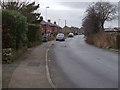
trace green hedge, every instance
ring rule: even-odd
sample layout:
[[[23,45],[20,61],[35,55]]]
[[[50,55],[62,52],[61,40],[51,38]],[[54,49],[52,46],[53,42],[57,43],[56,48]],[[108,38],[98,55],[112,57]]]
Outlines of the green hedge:
[[[34,46],[41,43],[42,39],[41,41],[42,38],[41,35],[42,37],[41,33],[41,29],[39,25],[33,24],[29,24],[28,27],[28,31],[27,35],[28,39],[28,47]]]
[[[4,9],[2,9],[1,11],[0,9],[0,13],[2,10],[2,52],[3,50],[2,55],[2,63],[4,64],[13,62],[13,61],[15,58],[16,57],[20,55],[21,54],[17,52],[20,51],[22,52],[20,53],[24,52],[20,50],[24,50],[22,49],[27,46],[27,42],[28,40],[27,38],[28,26],[27,22],[26,17],[23,16],[23,15],[16,11]],[[15,52],[13,56],[13,51],[15,51]]]
[[[26,17],[23,16],[23,15],[16,11],[4,9],[2,9],[2,22],[3,38],[3,48],[11,48],[17,50],[21,48],[27,44],[27,33],[26,35],[27,31],[27,26],[28,28],[27,23]]]

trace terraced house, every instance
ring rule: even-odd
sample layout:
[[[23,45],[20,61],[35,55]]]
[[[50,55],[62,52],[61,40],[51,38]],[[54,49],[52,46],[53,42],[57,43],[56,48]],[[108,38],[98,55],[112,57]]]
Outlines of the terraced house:
[[[41,25],[42,30],[42,34],[46,33],[49,34],[55,34],[55,35],[60,32],[62,31],[62,29],[59,25],[58,26],[56,22],[52,23],[51,20],[48,20],[47,22],[42,18],[44,17],[40,17],[41,21],[40,25]]]

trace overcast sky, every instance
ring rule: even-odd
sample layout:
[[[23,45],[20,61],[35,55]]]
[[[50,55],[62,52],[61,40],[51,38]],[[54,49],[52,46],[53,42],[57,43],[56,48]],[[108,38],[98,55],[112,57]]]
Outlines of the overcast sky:
[[[59,21],[59,25],[62,27],[65,26],[65,19],[67,22],[67,26],[70,26],[81,27],[82,23],[82,20],[85,16],[85,12],[88,6],[93,2],[99,1],[97,0],[34,0],[35,2],[40,4],[40,9],[39,7],[38,12],[42,13],[41,14],[41,17],[42,15],[45,21],[46,19],[46,7],[49,6],[49,8],[47,8],[47,19],[50,19],[52,23],[53,22],[56,21],[57,23],[57,25]],[[116,20],[117,21],[113,21],[105,24],[105,27],[117,27],[118,25],[118,21]],[[116,5],[119,0],[115,0],[113,1],[115,2],[111,2],[114,0],[110,0],[108,1],[112,3],[115,3],[116,1]],[[107,0],[103,0],[101,1],[105,1]]]

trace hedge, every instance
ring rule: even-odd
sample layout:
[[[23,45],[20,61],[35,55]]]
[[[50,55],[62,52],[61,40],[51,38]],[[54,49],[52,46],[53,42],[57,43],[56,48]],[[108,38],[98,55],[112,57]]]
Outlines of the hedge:
[[[29,24],[28,27],[28,31],[27,35],[28,39],[28,47],[34,46],[41,43],[42,39],[41,30],[40,26],[35,24]]]
[[[10,10],[2,9],[2,27],[3,33],[2,31],[3,39],[3,48],[11,48],[16,50],[21,48],[27,44],[27,34],[26,36],[27,30],[27,22],[26,17],[23,16],[23,15],[16,11]]]
[[[11,63],[15,58],[16,57],[20,55],[16,54],[16,56],[15,56],[11,53],[13,53],[14,50],[15,52],[16,53],[21,50],[28,45],[27,44],[28,39],[27,38],[28,26],[27,22],[26,17],[23,16],[23,15],[16,11],[4,9],[2,9],[2,52],[3,50],[2,55],[2,63]]]

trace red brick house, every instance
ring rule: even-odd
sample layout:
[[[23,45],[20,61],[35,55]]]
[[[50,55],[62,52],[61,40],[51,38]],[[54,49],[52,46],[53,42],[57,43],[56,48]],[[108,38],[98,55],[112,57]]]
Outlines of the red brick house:
[[[62,31],[62,28],[58,25],[55,23],[57,22],[51,23],[51,20],[48,20],[48,22],[44,21],[43,18],[44,17],[39,18],[41,19],[41,23],[40,23],[42,30],[43,35],[44,33],[51,34],[56,34]]]

